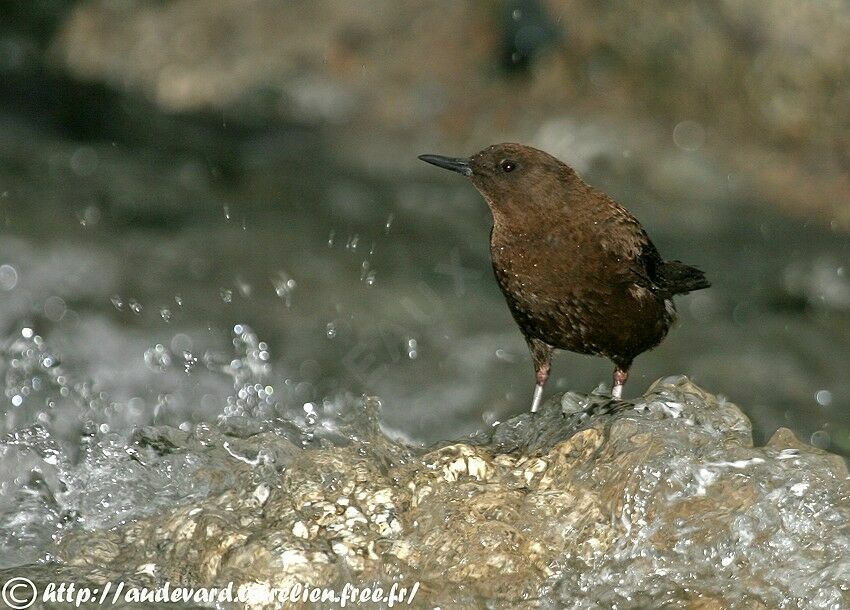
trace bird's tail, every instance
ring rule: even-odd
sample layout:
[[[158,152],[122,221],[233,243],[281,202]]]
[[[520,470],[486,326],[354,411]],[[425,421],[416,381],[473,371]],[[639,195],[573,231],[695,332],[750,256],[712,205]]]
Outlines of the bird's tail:
[[[708,288],[711,284],[705,277],[704,273],[699,269],[685,264],[680,261],[665,261],[662,265],[660,271],[666,288],[673,294],[685,294],[692,291]]]

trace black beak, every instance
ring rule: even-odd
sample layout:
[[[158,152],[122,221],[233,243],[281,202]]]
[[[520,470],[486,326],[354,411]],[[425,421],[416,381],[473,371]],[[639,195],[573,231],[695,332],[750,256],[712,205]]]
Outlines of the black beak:
[[[473,171],[469,164],[469,160],[465,158],[455,158],[438,155],[425,154],[418,157],[421,160],[441,168],[456,172],[468,177],[473,175]]]

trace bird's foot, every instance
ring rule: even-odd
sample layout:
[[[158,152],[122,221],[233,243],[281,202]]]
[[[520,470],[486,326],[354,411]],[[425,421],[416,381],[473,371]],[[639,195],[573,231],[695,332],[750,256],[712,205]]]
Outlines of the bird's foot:
[[[543,389],[543,384],[539,383],[535,387],[531,408],[531,413],[535,413],[538,412],[540,405],[542,401]]]

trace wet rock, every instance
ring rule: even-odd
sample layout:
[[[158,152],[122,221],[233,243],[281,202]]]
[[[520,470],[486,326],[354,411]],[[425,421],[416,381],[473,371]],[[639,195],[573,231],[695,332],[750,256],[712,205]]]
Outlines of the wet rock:
[[[838,608],[850,605],[850,485],[844,460],[800,442],[788,430],[780,429],[765,447],[753,447],[749,419],[734,405],[701,389],[685,377],[657,381],[643,398],[632,403],[613,402],[603,396],[570,393],[551,399],[536,417],[526,414],[496,426],[491,434],[416,453],[377,432],[348,445],[295,451],[289,443],[275,451],[273,434],[261,439],[271,452],[287,455],[273,479],[243,476],[233,488],[176,504],[173,509],[106,531],[76,531],[64,536],[58,555],[65,578],[69,570],[86,581],[122,580],[149,585],[166,581],[190,585],[241,584],[255,592],[298,583],[334,587],[345,582],[422,582],[415,606],[474,607],[489,599],[493,607],[630,608],[664,606],[674,608]],[[240,443],[258,444],[258,440],[232,439],[229,451],[241,453]],[[179,434],[162,446],[181,445]],[[250,607],[273,607],[256,600]]]

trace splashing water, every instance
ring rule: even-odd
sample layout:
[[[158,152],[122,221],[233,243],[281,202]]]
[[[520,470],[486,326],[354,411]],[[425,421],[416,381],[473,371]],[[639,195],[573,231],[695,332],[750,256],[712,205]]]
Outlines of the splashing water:
[[[844,608],[850,600],[850,485],[843,460],[798,442],[788,430],[780,430],[766,447],[753,448],[749,420],[732,404],[707,394],[684,378],[663,379],[636,403],[613,403],[605,395],[568,393],[547,403],[537,415],[522,414],[466,441],[425,451],[389,439],[378,426],[379,401],[348,396],[307,402],[273,376],[270,346],[245,324],[233,326],[231,352],[199,355],[157,343],[144,354],[147,366],[163,376],[196,361],[188,374],[210,374],[232,387],[215,423],[169,425],[132,424],[133,401],[122,404],[71,375],[41,337],[26,327],[4,349],[6,395],[12,406],[0,447],[0,542],[6,567],[42,560],[97,565],[105,577],[152,585],[161,573],[199,586],[227,580],[265,584],[305,580],[315,584],[378,577],[387,581],[422,581],[427,605],[484,605],[510,609],[528,598],[552,608],[690,608],[698,600],[711,600],[717,607]],[[198,575],[196,552],[204,553],[213,571]],[[215,523],[217,534],[210,538],[200,523]],[[90,576],[80,570],[73,578],[84,582]]]
[[[296,281],[286,273],[281,270],[272,280],[273,287],[277,296],[283,300],[287,308],[291,308],[292,304],[293,295],[297,286]]]
[[[109,527],[236,484],[227,464],[237,457],[258,465],[257,477],[270,476],[259,466],[273,462],[262,448],[250,455],[237,455],[231,440],[264,433],[301,448],[316,443],[345,443],[369,433],[365,430],[377,426],[376,417],[361,418],[362,404],[352,396],[342,396],[313,405],[309,412],[293,406],[291,396],[277,390],[273,381],[269,347],[247,325],[234,326],[230,356],[209,351],[200,356],[158,343],[144,352],[144,363],[157,374],[179,371],[193,376],[197,369],[229,382],[232,388],[215,423],[184,423],[177,427],[138,425],[139,397],[122,404],[98,389],[92,382],[74,378],[43,338],[28,327],[9,340],[2,354],[7,408],[0,451],[0,568],[52,557],[55,537],[70,527]],[[172,398],[162,393],[153,412],[153,423]],[[209,479],[198,474],[208,471]]]

